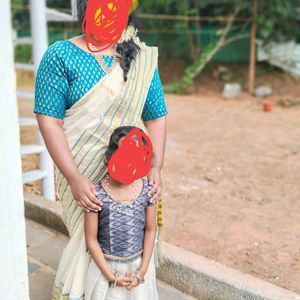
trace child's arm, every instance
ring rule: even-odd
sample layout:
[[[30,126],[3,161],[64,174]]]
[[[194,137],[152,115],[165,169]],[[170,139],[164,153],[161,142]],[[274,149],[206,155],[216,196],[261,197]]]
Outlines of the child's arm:
[[[103,275],[104,275],[109,282],[114,282],[115,276],[109,267],[105,259],[103,252],[97,239],[98,225],[98,213],[92,212],[88,212],[84,211],[84,227],[86,244],[89,251],[93,259]],[[127,287],[132,281],[132,279],[126,276],[122,275],[117,278],[116,284],[119,286]]]
[[[153,251],[156,234],[156,204],[149,206],[146,209],[146,221],[144,238],[143,249],[141,264],[139,268],[139,273],[142,279],[143,279],[148,269],[148,268]]]
[[[140,266],[138,270],[138,271],[142,280],[144,277],[148,269],[148,268],[151,258],[153,251],[156,234],[156,207],[154,203],[146,208],[146,223],[144,231],[145,231],[144,238],[143,248],[143,252]],[[138,281],[136,276],[133,272],[128,275],[134,280],[126,287],[129,291],[130,290],[138,285]]]

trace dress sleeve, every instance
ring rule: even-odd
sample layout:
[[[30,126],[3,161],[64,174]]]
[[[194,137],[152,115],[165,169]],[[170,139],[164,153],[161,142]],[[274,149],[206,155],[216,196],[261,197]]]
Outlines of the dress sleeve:
[[[160,117],[164,116],[168,114],[168,112],[162,86],[158,68],[156,67],[150,86],[148,92],[144,107],[143,109],[142,118],[144,122],[156,119]]]
[[[68,84],[63,63],[60,57],[58,56],[57,49],[62,49],[57,47],[57,43],[55,43],[49,47],[44,55],[38,68],[35,84],[35,91],[34,112],[42,114],[59,119],[63,119],[65,114],[66,108],[66,96],[68,92]]]

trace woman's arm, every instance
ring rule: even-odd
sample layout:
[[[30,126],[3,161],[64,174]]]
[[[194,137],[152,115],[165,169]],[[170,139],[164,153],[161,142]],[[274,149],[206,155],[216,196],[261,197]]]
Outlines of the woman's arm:
[[[105,259],[103,252],[97,239],[98,223],[98,213],[90,212],[84,212],[84,228],[86,244],[90,254],[92,258],[95,262],[101,272],[109,282],[113,282],[115,280],[115,276],[112,271],[109,267]],[[126,286],[132,281],[129,277],[125,276],[120,276],[117,282],[118,286]]]
[[[83,176],[78,169],[74,161],[65,136],[64,132],[62,128],[63,120],[51,117],[41,114],[36,114],[39,127],[50,155],[56,165],[67,180],[70,185],[73,194],[80,207],[86,211],[93,210],[98,211],[101,207],[102,203],[96,197],[96,190],[94,184],[88,179]]]
[[[161,174],[161,170],[163,166],[165,149],[166,140],[167,132],[167,117],[163,116],[154,120],[144,122],[146,128],[148,132],[148,135],[152,143],[153,147],[153,155],[150,169],[149,173],[148,178],[150,182],[153,186],[148,195],[151,197],[150,202],[153,202],[160,199],[162,189]]]

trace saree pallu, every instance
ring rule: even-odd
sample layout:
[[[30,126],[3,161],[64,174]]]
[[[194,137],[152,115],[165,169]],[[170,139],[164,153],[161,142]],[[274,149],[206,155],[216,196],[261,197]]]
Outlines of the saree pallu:
[[[144,45],[132,63],[126,83],[123,78],[123,71],[118,63],[95,86],[66,112],[63,128],[74,160],[82,175],[94,182],[97,182],[106,175],[107,170],[104,161],[104,153],[110,137],[114,129],[120,126],[136,126],[147,132],[141,117],[148,90],[157,64],[158,54],[158,48]],[[57,196],[62,205],[63,211],[62,217],[69,233],[70,239],[62,254],[58,268],[52,293],[52,300],[84,300],[85,282],[88,264],[91,258],[87,250],[84,235],[84,213],[75,200],[67,181],[57,167],[55,172]],[[156,257],[156,265],[158,264]]]

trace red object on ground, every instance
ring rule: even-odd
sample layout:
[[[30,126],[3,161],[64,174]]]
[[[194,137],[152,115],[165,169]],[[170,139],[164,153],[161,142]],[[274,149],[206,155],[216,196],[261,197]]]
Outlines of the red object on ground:
[[[265,112],[269,112],[272,111],[274,103],[271,101],[264,101],[263,104],[263,109]]]
[[[152,144],[150,138],[143,132],[137,128],[133,128],[125,138],[121,142],[118,148],[114,153],[110,159],[108,163],[108,172],[112,178],[124,184],[130,184],[135,180],[141,178],[145,176],[149,173],[150,168],[150,164],[152,156],[153,150]]]
[[[127,25],[128,19],[129,10],[131,6],[132,0],[89,0],[86,10],[86,15],[82,23],[82,32],[86,34],[86,44],[88,48],[91,52],[99,52],[104,50],[108,48],[117,43]],[[96,50],[91,49],[90,44],[100,49]]]

